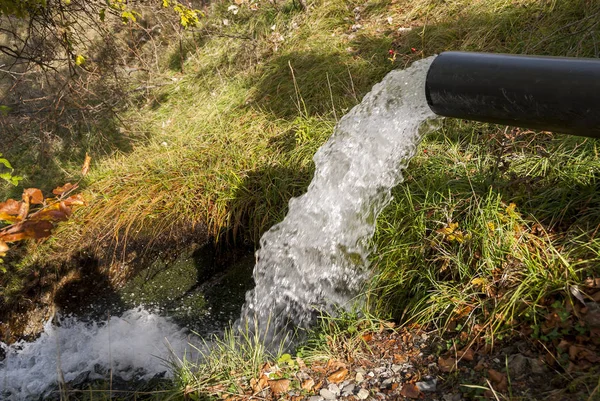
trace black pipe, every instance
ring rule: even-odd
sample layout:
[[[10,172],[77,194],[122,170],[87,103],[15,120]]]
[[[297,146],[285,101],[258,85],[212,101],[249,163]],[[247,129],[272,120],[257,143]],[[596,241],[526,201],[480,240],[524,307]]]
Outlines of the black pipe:
[[[428,71],[426,82],[426,94],[428,103],[433,112],[439,115],[464,119],[600,138],[600,59],[528,56],[459,52],[444,52],[435,58]]]

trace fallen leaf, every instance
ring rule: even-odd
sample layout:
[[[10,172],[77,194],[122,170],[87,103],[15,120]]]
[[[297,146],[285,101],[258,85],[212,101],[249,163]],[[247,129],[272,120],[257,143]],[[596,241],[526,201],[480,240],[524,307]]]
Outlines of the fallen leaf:
[[[297,363],[300,370],[308,369],[304,361],[299,357],[296,358],[296,363]]]
[[[397,364],[402,364],[408,362],[408,358],[406,355],[400,354],[394,354],[393,357],[394,363]]]
[[[373,334],[371,333],[366,333],[362,335],[362,340],[366,342],[370,342],[373,338]]]
[[[83,206],[86,204],[85,200],[81,194],[77,194],[71,196],[63,201],[66,206]]]
[[[9,246],[7,245],[5,241],[1,240],[0,241],[0,256],[4,256],[7,251],[9,250]]]
[[[91,160],[91,156],[86,152],[85,160],[84,161],[81,171],[82,176],[86,176],[88,174],[90,166]]]
[[[315,384],[314,380],[312,379],[308,379],[304,381],[303,380],[301,387],[303,390],[310,391],[312,390]]]
[[[3,202],[0,203],[0,213],[4,213],[8,215],[18,215],[21,206],[21,202],[19,202],[13,199],[8,199],[7,201]]]
[[[25,201],[26,196],[28,199],[28,203],[33,204],[43,204],[44,198],[43,194],[42,194],[41,190],[40,190],[36,188],[29,188],[24,190],[23,195],[23,200]]]
[[[506,391],[508,388],[508,383],[506,375],[497,371],[493,369],[489,369],[488,372],[489,377],[492,383],[495,384],[497,390],[502,391]]]
[[[469,362],[474,360],[474,353],[472,349],[470,348],[468,348],[468,349],[460,351],[457,352],[457,354],[458,358],[462,360],[469,361]]]
[[[335,372],[328,376],[328,382],[336,384],[342,382],[346,377],[348,375],[348,371],[347,369],[342,367]]]
[[[51,233],[51,231],[54,227],[53,224],[47,221],[42,220],[40,221],[24,221],[16,224],[3,231],[0,231],[0,240],[7,242],[13,242],[28,239],[39,239],[48,237]]]
[[[448,373],[453,371],[456,367],[456,359],[451,357],[446,358],[440,357],[438,359],[438,365],[441,371],[444,372]]]
[[[400,392],[402,396],[412,399],[418,399],[421,393],[419,389],[417,388],[415,384],[411,383],[408,383],[404,384]]]
[[[288,379],[280,379],[278,380],[270,380],[269,379],[268,384],[272,392],[276,395],[280,395],[288,391],[290,386],[290,380]]]
[[[67,183],[63,185],[63,186],[55,188],[52,192],[54,194],[58,196],[62,195],[64,193],[72,190],[77,188],[78,187],[77,184],[74,185],[70,183]]]

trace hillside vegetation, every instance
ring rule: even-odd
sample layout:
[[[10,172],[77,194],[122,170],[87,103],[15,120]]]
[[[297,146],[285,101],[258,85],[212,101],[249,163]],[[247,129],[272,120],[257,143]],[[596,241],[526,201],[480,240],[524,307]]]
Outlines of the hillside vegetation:
[[[41,149],[26,141],[0,144],[0,151],[24,179],[19,188],[2,187],[4,199],[31,185],[48,190],[78,177],[82,156],[88,151],[94,162],[79,186],[89,205],[80,209],[45,242],[27,245],[10,263],[10,272],[0,279],[5,305],[21,305],[28,296],[24,278],[48,266],[69,266],[68,262],[85,258],[99,259],[113,285],[120,285],[125,276],[115,266],[147,251],[184,248],[190,232],[213,238],[225,248],[257,243],[262,233],[285,216],[288,200],[305,192],[313,173],[312,155],[330,135],[337,120],[359,101],[389,70],[409,66],[413,61],[449,50],[598,58],[600,54],[600,3],[592,0],[465,0],[273,1],[237,0],[233,2],[218,1],[206,6],[198,28],[167,30],[140,46],[149,62],[130,74],[117,106],[94,126],[78,125],[78,134],[65,137],[56,132]],[[486,346],[524,337],[561,379],[579,391],[585,382],[589,399],[598,393],[598,369],[594,360],[600,340],[600,320],[596,313],[600,291],[600,207],[598,142],[592,139],[449,119],[423,140],[390,204],[379,218],[372,253],[373,278],[366,292],[366,308],[377,317],[429,328],[445,342]],[[239,349],[242,358],[253,357],[247,371],[219,375],[207,368],[183,368],[179,390],[189,394],[225,394],[215,383],[257,375],[267,357],[252,347]],[[335,332],[338,322],[332,319],[321,332],[330,351],[343,336],[364,335],[364,331]],[[590,358],[568,351],[575,344],[595,356]],[[221,359],[223,371],[244,363],[232,357],[230,366]],[[224,344],[223,350],[236,353],[236,346]],[[42,150],[46,165],[35,164]],[[311,351],[324,354],[320,342]],[[442,352],[461,348],[452,344]],[[134,33],[137,22],[127,25]],[[12,124],[6,115],[1,123]],[[235,386],[226,391],[237,394]]]

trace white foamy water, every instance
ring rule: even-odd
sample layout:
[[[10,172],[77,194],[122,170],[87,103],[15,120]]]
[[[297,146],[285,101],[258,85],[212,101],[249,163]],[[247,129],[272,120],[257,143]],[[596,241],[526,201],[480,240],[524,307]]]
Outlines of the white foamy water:
[[[267,340],[273,340],[273,333],[310,325],[314,321],[317,309],[331,311],[336,307],[345,307],[358,294],[368,275],[369,243],[375,229],[376,218],[391,198],[391,189],[402,181],[402,170],[406,167],[427,127],[420,129],[422,123],[435,117],[427,104],[425,93],[425,77],[434,57],[415,62],[409,69],[392,71],[354,108],[338,123],[331,138],[319,149],[314,158],[316,171],[305,195],[289,201],[289,212],[283,221],[270,229],[261,239],[254,274],[256,288],[247,294],[240,321],[252,327],[255,320]]]
[[[68,382],[73,380],[83,372],[90,372],[90,379],[108,379],[108,372],[112,369],[113,375],[118,376],[125,380],[138,379],[149,379],[157,374],[165,372],[169,376],[168,361],[172,361],[174,355],[180,358],[185,354],[191,357],[187,331],[165,318],[141,308],[126,311],[121,317],[111,317],[108,321],[83,323],[74,318],[61,318],[58,325],[47,323],[44,331],[38,339],[32,342],[19,342],[8,347],[0,343],[7,355],[0,365],[0,400],[25,400],[32,396],[36,399],[57,383],[60,375]]]

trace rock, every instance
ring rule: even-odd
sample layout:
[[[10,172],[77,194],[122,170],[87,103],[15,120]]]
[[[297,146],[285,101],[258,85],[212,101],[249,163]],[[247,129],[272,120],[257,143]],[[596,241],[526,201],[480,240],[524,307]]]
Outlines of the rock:
[[[389,379],[385,379],[381,384],[381,388],[386,389],[390,388],[392,386],[393,380],[392,378],[387,378]]]
[[[535,374],[541,374],[545,371],[543,363],[537,359],[525,357],[524,355],[520,354],[511,355],[508,359],[508,367],[510,375],[515,378],[518,378],[524,375],[532,373]]]
[[[400,365],[394,364],[391,366],[391,370],[395,373],[397,373],[401,371],[402,370],[402,366]]]
[[[422,392],[434,392],[436,391],[437,383],[437,379],[433,378],[430,379],[426,381],[416,382],[415,384],[418,389]]]
[[[583,316],[583,319],[591,329],[600,328],[600,304],[593,302],[587,302],[586,307],[588,308],[588,312]]]
[[[364,374],[360,372],[359,371],[356,375],[355,380],[358,383],[360,383],[364,381]]]
[[[369,396],[369,391],[365,389],[360,389],[356,395],[359,398],[357,399],[363,400],[367,399]]]
[[[328,389],[321,389],[320,392],[321,397],[325,399],[326,400],[336,400],[337,398],[336,394],[331,391]]]
[[[328,389],[330,391],[334,394],[336,395],[334,396],[339,396],[341,391],[339,387],[335,384],[329,384]]]
[[[342,388],[342,396],[348,397],[354,393],[354,390],[356,386],[354,384],[350,383],[351,384],[348,384]]]
[[[312,396],[308,398],[308,401],[323,401],[324,399],[323,397],[319,396]]]

